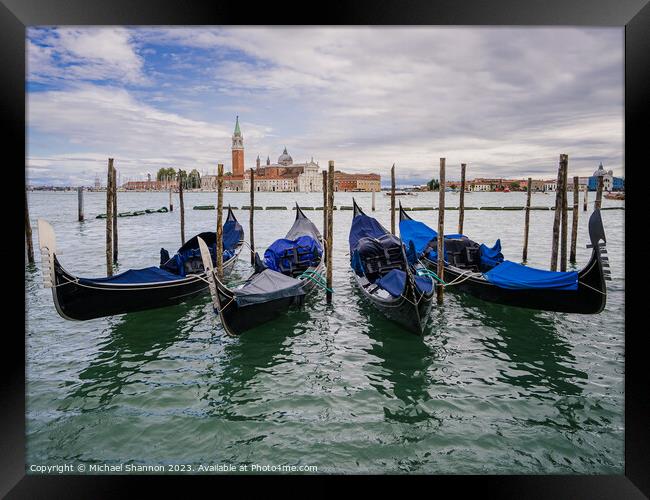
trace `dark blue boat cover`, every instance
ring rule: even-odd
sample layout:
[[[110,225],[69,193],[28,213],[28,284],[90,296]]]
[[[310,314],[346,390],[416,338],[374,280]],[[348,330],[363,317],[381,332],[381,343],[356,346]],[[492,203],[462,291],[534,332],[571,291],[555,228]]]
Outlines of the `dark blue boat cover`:
[[[350,254],[352,255],[354,250],[355,250],[360,239],[366,237],[378,238],[388,232],[377,220],[364,214],[361,214],[354,217],[352,223],[349,235],[349,240]]]
[[[151,283],[167,281],[180,280],[179,276],[157,267],[150,267],[141,269],[131,269],[111,277],[95,278],[79,278],[80,284],[91,285],[94,283],[126,284]]]
[[[264,254],[264,265],[268,268],[278,272],[289,271],[297,267],[304,268],[311,266],[317,266],[322,255],[322,248],[319,242],[309,235],[304,235],[294,239],[288,239],[284,238],[276,240],[267,249]]]
[[[406,282],[406,273],[403,271],[398,269],[394,269],[375,281],[376,285],[385,290],[391,295],[395,297],[401,296],[405,288]],[[422,292],[427,294],[432,292],[433,288],[433,282],[430,278],[423,276],[415,276],[416,287]]]
[[[556,272],[532,268],[506,260],[489,271],[484,274],[485,278],[491,283],[502,288],[513,289],[546,289],[569,290],[577,290],[578,286],[578,272]]]

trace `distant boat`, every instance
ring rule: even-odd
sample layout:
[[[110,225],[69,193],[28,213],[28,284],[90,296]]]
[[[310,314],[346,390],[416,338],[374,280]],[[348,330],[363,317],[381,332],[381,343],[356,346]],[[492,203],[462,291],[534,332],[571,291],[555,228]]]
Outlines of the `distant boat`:
[[[624,200],[625,198],[625,193],[623,192],[615,192],[613,193],[606,193],[605,192],[604,197],[608,199],[619,200]]]
[[[418,196],[418,194],[413,192],[406,192],[404,191],[400,192],[396,191],[395,194],[395,196],[403,196],[407,195],[414,196]],[[385,193],[388,196],[392,195],[391,194],[391,192],[389,191]]]

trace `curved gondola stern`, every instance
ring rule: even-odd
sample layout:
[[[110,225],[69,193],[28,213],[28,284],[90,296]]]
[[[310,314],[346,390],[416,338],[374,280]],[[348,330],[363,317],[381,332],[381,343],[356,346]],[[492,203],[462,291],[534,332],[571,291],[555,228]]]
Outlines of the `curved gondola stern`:
[[[230,204],[228,204],[228,209],[227,216],[225,222],[232,221],[238,222],[235,216]]]
[[[606,304],[606,281],[611,280],[608,257],[602,254],[607,254],[606,245],[606,238],[600,210],[596,208],[591,215],[588,224],[590,243],[587,247],[592,249],[592,256],[588,264],[579,273],[579,282],[586,286],[595,293],[598,293],[598,305],[593,308],[595,313],[600,313],[604,308]]]
[[[300,205],[296,202],[295,201],[296,209],[296,215],[295,220],[304,219],[308,219],[308,218],[304,213],[299,206]]]
[[[353,217],[355,217],[359,215],[363,215],[364,214],[362,210],[357,203],[354,197],[353,199]]]
[[[56,285],[56,276],[54,263],[56,251],[56,239],[54,231],[51,225],[43,219],[38,219],[39,246],[41,254],[41,266],[44,288],[54,288]]]
[[[412,219],[406,212],[403,208],[400,199],[399,204],[399,219],[400,221],[405,220],[412,220]]]

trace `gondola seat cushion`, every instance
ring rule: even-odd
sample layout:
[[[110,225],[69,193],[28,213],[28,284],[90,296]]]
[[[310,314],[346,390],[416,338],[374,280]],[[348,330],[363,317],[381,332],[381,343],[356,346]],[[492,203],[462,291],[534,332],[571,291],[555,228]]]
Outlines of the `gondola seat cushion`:
[[[266,267],[275,271],[286,274],[293,275],[310,267],[315,267],[319,264],[322,254],[322,248],[319,242],[310,236],[305,235],[295,239],[278,239],[272,245],[268,247],[264,254],[264,263]]]
[[[179,280],[179,276],[158,267],[153,266],[141,269],[131,269],[116,275],[110,277],[94,278],[80,278],[78,283],[85,285],[91,285],[95,283],[106,284],[141,284]]]
[[[391,295],[395,297],[401,296],[405,288],[406,282],[406,273],[402,270],[398,269],[394,269],[375,281],[376,285],[385,290]],[[428,294],[433,291],[433,282],[430,277],[420,276],[415,276],[415,282],[417,289],[423,293]]]
[[[550,271],[532,268],[506,260],[493,268],[484,274],[485,278],[491,283],[499,287],[509,289],[543,289],[566,290],[578,290],[578,272],[560,272]]]

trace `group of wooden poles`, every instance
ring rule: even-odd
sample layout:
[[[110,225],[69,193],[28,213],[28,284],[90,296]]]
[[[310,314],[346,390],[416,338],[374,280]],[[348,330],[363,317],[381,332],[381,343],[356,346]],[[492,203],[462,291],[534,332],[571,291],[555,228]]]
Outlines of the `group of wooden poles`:
[[[568,155],[561,153],[558,170],[552,241],[550,270],[557,271],[559,250],[560,271],[567,271],[568,195]],[[113,158],[108,158],[106,201],[106,255],[107,275],[112,277],[114,266],[118,260],[117,201],[116,171]],[[332,303],[332,269],[334,190],[334,161],[329,161],[328,170],[323,172],[323,235],[326,261],[327,303]],[[216,267],[218,276],[223,277],[223,164],[218,164],[217,175],[217,186]],[[579,202],[579,177],[573,176],[573,210],[569,262],[576,263],[576,254]],[[445,196],[445,158],[440,158],[439,176],[438,235],[444,234]],[[250,184],[249,233],[251,266],[255,263],[254,220],[255,170],[251,169]],[[527,197],[525,211],[525,228],[522,261],[527,261],[532,184],[532,180],[529,176],[527,184]],[[461,183],[459,209],[458,234],[463,234],[464,210],[464,195],[466,187],[466,163],[461,163]],[[27,197],[25,192],[25,224],[28,259],[30,265],[34,263],[32,236]],[[395,176],[395,164],[391,169],[391,196],[390,200],[391,220],[391,233],[396,235]],[[184,205],[182,176],[180,174],[178,188],[179,193],[181,244],[185,243]],[[437,238],[437,276],[444,281],[444,261],[443,238]],[[600,209],[602,204],[603,178],[598,176],[595,208]],[[83,222],[83,189],[78,187],[78,219]],[[444,287],[437,286],[437,302],[442,304]],[[587,210],[588,189],[585,189],[583,211]],[[172,192],[170,187],[170,211],[173,211]],[[376,209],[373,192],[372,210]]]

